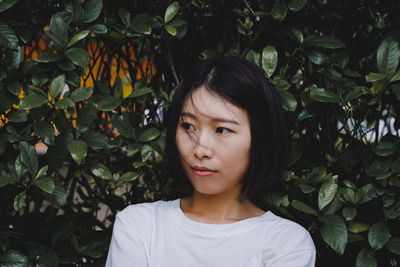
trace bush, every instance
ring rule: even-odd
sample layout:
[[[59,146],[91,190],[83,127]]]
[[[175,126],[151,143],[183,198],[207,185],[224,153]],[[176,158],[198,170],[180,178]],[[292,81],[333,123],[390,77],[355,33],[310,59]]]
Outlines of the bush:
[[[0,266],[104,266],[115,213],[128,204],[161,199],[173,199],[180,195],[179,187],[166,173],[162,158],[165,133],[162,124],[163,114],[183,73],[199,58],[241,55],[261,66],[282,97],[290,128],[292,148],[288,170],[284,175],[283,190],[279,192],[266,192],[262,206],[300,223],[310,231],[317,247],[317,266],[398,266],[400,262],[400,152],[400,72],[398,68],[400,55],[399,8],[396,1],[358,1],[298,0],[272,1],[253,0],[237,1],[160,1],[46,0],[25,1],[10,0],[0,2],[0,204]]]

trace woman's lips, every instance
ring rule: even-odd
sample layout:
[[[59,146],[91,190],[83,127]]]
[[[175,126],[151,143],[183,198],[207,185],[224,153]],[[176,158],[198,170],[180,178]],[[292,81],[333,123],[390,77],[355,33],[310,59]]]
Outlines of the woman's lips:
[[[202,166],[192,166],[193,173],[198,176],[205,177],[214,175],[217,172],[215,171]]]

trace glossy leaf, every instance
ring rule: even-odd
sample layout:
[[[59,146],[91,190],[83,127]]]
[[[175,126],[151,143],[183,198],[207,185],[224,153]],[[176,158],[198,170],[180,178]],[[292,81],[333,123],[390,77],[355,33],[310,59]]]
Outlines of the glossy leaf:
[[[89,27],[90,31],[95,33],[98,34],[104,34],[108,32],[108,30],[106,26],[102,24],[96,24],[94,25],[93,25]]]
[[[398,66],[400,57],[400,52],[399,43],[394,39],[390,37],[385,39],[384,39],[379,46],[377,53],[377,60],[378,68],[379,72],[385,74],[386,78],[389,79],[392,77],[396,70]]]
[[[324,183],[321,187],[319,191],[318,198],[318,204],[319,210],[321,210],[332,201],[335,196],[338,189],[338,186],[334,180],[333,179]]]
[[[48,169],[48,165],[44,165],[46,166],[41,167],[37,174],[36,175],[35,179],[37,179],[45,175],[46,175]]]
[[[17,178],[7,175],[1,175],[0,173],[0,187],[2,187],[6,185],[14,183],[17,179]]]
[[[46,144],[50,145],[54,145],[55,131],[55,130],[53,126],[49,121],[45,120],[37,122],[33,125],[33,129],[36,134],[41,137],[42,141]]]
[[[87,51],[81,48],[75,48],[77,47],[73,48],[68,49],[70,50],[65,51],[65,53],[69,60],[71,60],[72,63],[83,68],[85,68],[89,65],[91,58]]]
[[[16,211],[19,212],[20,216],[22,214],[26,206],[26,199],[27,195],[25,190],[17,195],[16,196],[13,203],[13,206]]]
[[[293,207],[298,210],[307,214],[317,214],[317,211],[312,208],[303,202],[302,202],[298,200],[293,200],[291,203],[292,207]]]
[[[378,144],[375,149],[375,153],[376,155],[384,157],[389,156],[396,152],[397,150],[396,146],[392,143],[388,142],[382,142]]]
[[[374,82],[379,81],[385,79],[385,74],[380,73],[376,73],[370,72],[369,74],[365,76],[366,81],[369,82]]]
[[[267,45],[269,46],[264,47],[262,54],[262,67],[268,77],[271,77],[275,70],[278,62],[278,54],[276,50],[273,46]]]
[[[133,93],[128,97],[132,98],[139,97],[153,92],[152,88],[144,87],[133,91]]]
[[[354,219],[356,217],[357,213],[357,209],[353,207],[345,207],[342,212],[343,217],[346,221],[350,221]]]
[[[62,47],[66,47],[67,43],[68,31],[68,26],[64,20],[58,15],[55,15],[51,17],[50,24],[50,28],[51,32],[53,35],[59,42],[62,46]]]
[[[97,114],[97,110],[95,105],[91,103],[85,103],[82,108],[78,110],[78,116],[76,122],[76,128],[78,132],[82,133],[88,130],[91,125]]]
[[[304,45],[308,45],[318,47],[326,48],[330,49],[334,49],[345,48],[346,46],[341,40],[333,36],[313,36],[305,39],[303,43]]]
[[[20,147],[21,159],[22,162],[26,167],[32,176],[35,177],[38,170],[38,158],[34,147],[26,142],[20,142],[19,147]]]
[[[140,142],[148,142],[153,140],[159,137],[161,133],[158,129],[154,128],[150,128],[145,130],[140,134],[139,139]]]
[[[0,266],[5,267],[27,267],[28,265],[28,260],[27,256],[20,252],[15,250],[10,250],[0,257]]]
[[[0,12],[2,12],[10,8],[16,4],[18,0],[2,0],[0,3]]]
[[[167,7],[164,18],[164,23],[167,23],[175,17],[178,12],[180,7],[179,8],[179,3],[176,1],[174,1]]]
[[[319,102],[330,103],[340,103],[340,101],[338,97],[335,93],[329,91],[323,88],[314,88],[310,90],[310,94],[311,98]]]
[[[61,55],[55,54],[50,51],[45,51],[45,52],[37,56],[36,61],[39,62],[44,63],[55,62],[61,59],[62,57]]]
[[[300,10],[307,4],[307,0],[290,0],[288,4],[289,11],[290,10],[294,12],[296,12]]]
[[[370,226],[364,223],[360,223],[356,222],[358,223],[351,223],[348,228],[350,232],[355,233],[359,233],[368,231],[370,228]]]
[[[86,158],[87,152],[87,145],[84,141],[80,140],[74,140],[68,144],[68,150],[71,155],[73,159],[77,164],[78,165],[80,165],[82,161]]]
[[[65,74],[64,76],[63,74],[58,76],[51,82],[50,89],[50,95],[52,99],[54,99],[59,96],[59,95],[63,89],[65,85]]]
[[[107,180],[112,180],[112,175],[108,168],[104,165],[100,163],[96,163],[90,167],[90,171],[96,176],[102,179]]]
[[[121,98],[117,97],[101,97],[98,102],[99,106],[99,110],[104,111],[112,111],[119,107],[122,101]]]
[[[325,242],[335,251],[339,254],[343,256],[347,243],[348,235],[346,225],[340,217],[336,215],[328,215],[323,217],[324,224],[320,230],[321,235]]]
[[[366,248],[362,248],[356,258],[356,267],[377,267],[377,261],[375,257],[373,252],[370,249]]]
[[[128,116],[129,115],[113,115],[111,119],[111,122],[115,130],[123,136],[127,137],[128,138],[135,138],[135,130]]]
[[[368,241],[371,246],[374,250],[378,250],[381,248],[389,241],[390,237],[390,233],[388,228],[386,224],[384,223],[377,223],[373,225],[372,225],[368,232]]]
[[[136,180],[139,176],[139,174],[135,172],[127,172],[123,174],[119,179],[119,181],[127,181],[125,182]]]
[[[33,93],[30,94],[20,99],[20,107],[25,110],[30,109],[36,108],[41,106],[44,104],[48,103],[48,99],[45,97],[41,95]]]
[[[75,106],[73,101],[69,98],[67,97],[62,98],[64,99],[58,100],[55,104],[56,106],[63,110],[65,110],[71,107],[74,107]]]
[[[38,187],[42,190],[47,193],[53,193],[55,188],[55,184],[53,179],[48,177],[42,177],[44,178],[39,178],[35,183],[37,187]]]
[[[71,39],[68,44],[68,48],[69,47],[73,45],[79,41],[85,38],[86,38],[90,31],[88,30],[84,30],[74,35]]]
[[[88,99],[93,93],[93,88],[91,87],[79,87],[74,90],[69,97],[73,102],[79,102],[83,100]]]
[[[9,48],[16,48],[18,45],[18,39],[14,31],[7,25],[1,22],[0,23],[0,38],[4,38],[2,39],[6,40],[7,46]]]
[[[88,0],[85,4],[84,13],[82,21],[84,23],[90,23],[96,20],[100,15],[103,8],[103,0]]]
[[[400,255],[400,238],[398,237],[391,237],[386,246],[391,252],[395,254]]]

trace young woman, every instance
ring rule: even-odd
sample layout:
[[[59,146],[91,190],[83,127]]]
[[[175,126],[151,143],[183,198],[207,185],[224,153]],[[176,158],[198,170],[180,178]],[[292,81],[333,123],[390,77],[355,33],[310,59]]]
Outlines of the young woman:
[[[168,110],[167,123],[166,159],[173,177],[190,182],[192,193],[185,198],[168,201],[132,205],[117,214],[106,267],[143,267],[147,266],[186,267],[307,267],[314,266],[316,252],[313,242],[308,232],[298,224],[275,215],[270,211],[265,212],[251,201],[270,188],[278,180],[285,166],[287,154],[287,133],[279,97],[274,89],[268,82],[262,70],[248,61],[239,57],[230,57],[223,59],[209,59],[202,62],[183,79]]]

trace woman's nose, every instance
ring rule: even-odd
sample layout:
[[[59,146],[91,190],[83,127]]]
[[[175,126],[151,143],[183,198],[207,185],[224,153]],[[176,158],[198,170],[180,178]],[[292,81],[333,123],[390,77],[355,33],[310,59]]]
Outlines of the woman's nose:
[[[194,154],[197,158],[201,159],[202,158],[210,158],[213,156],[214,152],[210,138],[203,134],[199,136],[197,140],[195,140],[194,149]]]

